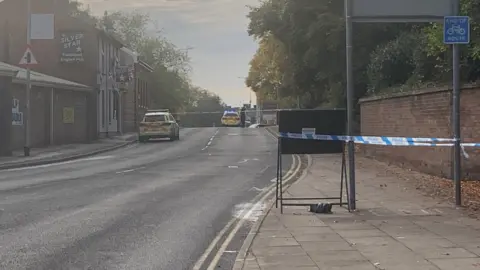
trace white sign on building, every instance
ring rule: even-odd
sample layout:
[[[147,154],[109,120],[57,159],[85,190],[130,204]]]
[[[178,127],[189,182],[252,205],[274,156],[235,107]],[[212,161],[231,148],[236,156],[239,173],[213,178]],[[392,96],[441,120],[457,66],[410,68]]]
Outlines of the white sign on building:
[[[54,19],[54,14],[32,14],[31,17],[31,26],[32,24],[31,33],[31,39],[34,40],[51,40],[55,38]]]
[[[23,114],[24,113],[20,112],[20,103],[18,99],[13,99],[12,102],[12,125],[17,126],[22,126],[23,124]]]

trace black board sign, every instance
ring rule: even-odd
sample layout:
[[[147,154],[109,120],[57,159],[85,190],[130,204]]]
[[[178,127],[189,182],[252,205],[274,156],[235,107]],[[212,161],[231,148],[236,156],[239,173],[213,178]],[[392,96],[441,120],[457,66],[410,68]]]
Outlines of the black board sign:
[[[277,116],[279,123],[279,132],[303,134],[332,135],[346,135],[346,111],[343,109],[316,109],[314,110],[282,110],[278,112]],[[281,154],[315,154],[342,153],[343,149],[343,141],[334,141],[314,140],[287,138],[280,138],[280,146]]]

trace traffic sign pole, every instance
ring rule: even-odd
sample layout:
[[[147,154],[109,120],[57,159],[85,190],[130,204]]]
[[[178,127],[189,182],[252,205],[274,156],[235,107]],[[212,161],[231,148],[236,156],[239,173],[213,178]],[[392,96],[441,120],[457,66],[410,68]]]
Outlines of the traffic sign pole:
[[[25,137],[24,156],[30,156],[30,135],[31,111],[30,104],[31,80],[31,76],[30,65],[27,65],[26,70],[26,118],[24,119],[25,131]],[[27,45],[30,49],[31,43],[31,0],[27,0],[27,14],[28,18],[27,19]]]
[[[453,60],[453,82],[452,105],[452,111],[453,117],[452,121],[454,142],[453,171],[453,177],[455,189],[455,202],[456,206],[462,206],[461,181],[461,150],[460,139],[461,137],[460,120],[460,61],[459,44],[452,44]],[[458,17],[459,11],[459,0],[454,0],[454,15]],[[463,31],[470,37],[469,27]]]
[[[456,206],[462,206],[461,177],[461,139],[460,116],[460,98],[461,93],[460,84],[460,44],[468,44],[470,41],[470,21],[468,16],[458,16],[460,5],[459,0],[454,0],[453,11],[454,16],[448,16],[444,17],[444,27],[443,31],[444,39],[444,43],[452,45],[452,54],[453,58],[452,65],[453,74],[452,101],[452,109],[451,113],[452,123],[452,132],[454,141],[453,158],[453,176],[455,195],[455,202]]]

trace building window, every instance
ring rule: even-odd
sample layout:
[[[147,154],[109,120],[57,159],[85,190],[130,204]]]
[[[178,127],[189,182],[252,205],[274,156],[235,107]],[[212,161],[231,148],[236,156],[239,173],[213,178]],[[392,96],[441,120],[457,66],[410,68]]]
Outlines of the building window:
[[[142,92],[143,96],[142,105],[145,109],[146,107],[146,94],[145,87],[145,83],[146,82],[142,81]]]
[[[119,115],[118,109],[118,105],[119,99],[118,94],[115,93],[114,96],[114,105],[113,103],[114,109],[114,119],[117,120],[118,120],[118,113]]]
[[[138,85],[139,101],[139,105],[142,109],[143,107],[143,92],[142,83],[140,79],[139,78]]]
[[[105,106],[105,91],[101,91],[101,102],[102,114],[102,118],[101,116],[102,120],[101,119],[102,123],[102,127],[105,127],[105,112],[106,112],[105,108],[104,104]]]
[[[149,101],[148,84],[149,83],[145,82],[145,97],[146,95],[145,102],[145,107],[148,108],[149,106]]]
[[[140,95],[142,95],[142,98],[140,102],[140,106],[142,106],[142,109],[144,107],[143,104],[145,101],[145,97],[143,91],[143,82],[144,81],[140,80]]]

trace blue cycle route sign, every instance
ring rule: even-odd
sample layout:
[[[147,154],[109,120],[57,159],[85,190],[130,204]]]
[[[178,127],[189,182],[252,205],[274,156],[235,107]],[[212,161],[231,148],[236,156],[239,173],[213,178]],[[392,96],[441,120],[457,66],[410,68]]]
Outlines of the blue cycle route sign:
[[[469,44],[470,40],[470,24],[468,16],[445,16],[444,19],[444,31],[443,35],[444,39],[444,44]]]

